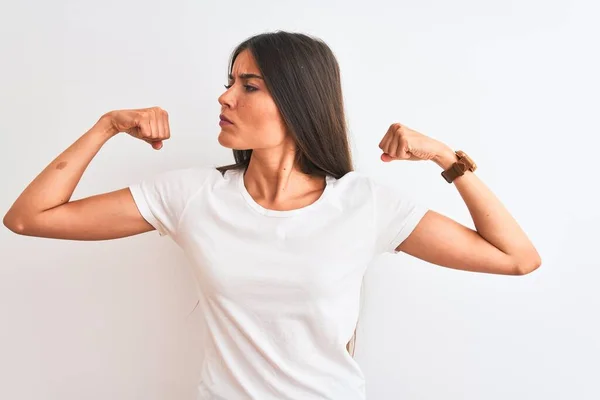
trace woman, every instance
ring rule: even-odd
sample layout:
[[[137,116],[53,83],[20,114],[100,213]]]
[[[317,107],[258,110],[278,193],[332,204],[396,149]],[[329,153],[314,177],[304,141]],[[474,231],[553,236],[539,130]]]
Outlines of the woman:
[[[160,149],[170,134],[167,112],[159,108],[112,111],[102,116],[95,125],[41,172],[16,201],[3,220],[6,226],[18,234],[76,240],[99,240],[125,237],[156,229],[162,235],[170,235],[186,253],[197,273],[202,314],[207,328],[199,394],[200,399],[364,399],[364,376],[346,349],[358,319],[360,286],[366,267],[377,254],[403,252],[441,266],[476,272],[512,275],[528,274],[541,264],[539,254],[507,210],[473,173],[475,165],[466,155],[398,123],[392,124],[381,140],[382,160],[431,160],[441,167],[445,179],[455,185],[471,213],[476,231],[410,201],[390,189],[353,170],[347,137],[338,64],[329,47],[321,41],[302,34],[280,32],[257,35],[240,44],[231,57],[227,89],[220,97],[221,113],[219,144],[233,149],[235,164],[218,168],[204,166],[166,172],[127,188],[70,202],[71,195],[90,161],[106,141],[123,131]]]

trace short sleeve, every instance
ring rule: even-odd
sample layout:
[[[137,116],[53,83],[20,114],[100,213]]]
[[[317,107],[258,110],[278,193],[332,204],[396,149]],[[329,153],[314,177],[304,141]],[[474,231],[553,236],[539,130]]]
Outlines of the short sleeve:
[[[212,173],[219,173],[216,169],[207,167],[190,168],[167,171],[129,186],[130,192],[139,211],[143,218],[157,230],[161,236],[169,235],[174,236],[177,232],[179,222],[189,202],[202,188]]]
[[[428,210],[428,208],[416,202],[408,196],[402,194],[397,190],[370,179],[373,199],[373,203],[375,218],[375,244],[377,254],[384,253],[397,253],[396,249],[412,232]]]

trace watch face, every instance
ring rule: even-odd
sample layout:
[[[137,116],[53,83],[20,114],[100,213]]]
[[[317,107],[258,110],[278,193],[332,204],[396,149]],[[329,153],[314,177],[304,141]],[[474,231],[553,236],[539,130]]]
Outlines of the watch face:
[[[475,163],[467,154],[462,151],[457,151],[456,153],[459,157],[461,162],[463,162],[467,167],[470,171],[474,171],[477,167]]]

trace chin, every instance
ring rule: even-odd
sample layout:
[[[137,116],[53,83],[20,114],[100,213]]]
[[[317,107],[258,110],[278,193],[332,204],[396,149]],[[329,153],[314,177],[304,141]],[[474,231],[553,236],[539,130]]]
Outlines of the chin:
[[[232,144],[230,139],[226,137],[226,136],[221,130],[221,132],[218,136],[218,141],[221,146],[228,148],[232,148],[231,146]]]
[[[234,150],[241,150],[245,147],[240,143],[236,143],[238,142],[234,139],[233,141],[231,135],[227,135],[222,132],[221,132],[218,137],[218,141],[221,146]]]

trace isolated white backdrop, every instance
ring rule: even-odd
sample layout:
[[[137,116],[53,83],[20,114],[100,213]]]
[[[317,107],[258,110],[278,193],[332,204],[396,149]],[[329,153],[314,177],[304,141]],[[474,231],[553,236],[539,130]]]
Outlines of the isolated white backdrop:
[[[402,254],[376,259],[365,277],[364,305],[359,326],[356,356],[366,375],[369,400],[407,399],[599,399],[600,353],[598,227],[600,221],[598,188],[599,100],[598,6],[580,0],[446,1],[237,1],[27,1],[2,1],[0,8],[0,120],[2,185],[0,211],[3,215],[27,184],[55,157],[95,123],[104,111],[159,105],[169,111],[173,135],[160,152],[124,134],[111,140],[91,163],[73,199],[119,188],[168,169],[199,164],[224,164],[232,161],[231,151],[218,145],[218,97],[224,88],[228,58],[235,45],[253,34],[282,29],[307,33],[325,39],[337,56],[341,67],[347,114],[356,168],[408,194],[436,210],[472,227],[469,214],[453,185],[446,184],[434,163],[380,162],[378,144],[390,124],[396,121],[468,152],[480,166],[478,173],[513,213],[540,251],[544,265],[529,276],[511,277],[469,273],[437,267]],[[13,400],[192,399],[201,358],[199,321],[193,278],[177,246],[154,232],[121,240],[98,242],[61,241],[17,236],[3,227],[0,231],[0,398]]]

